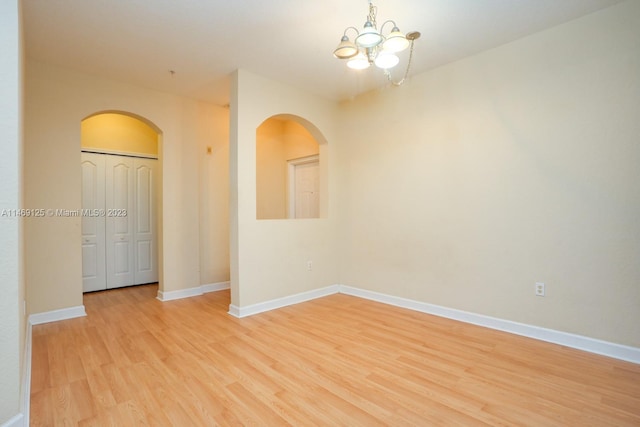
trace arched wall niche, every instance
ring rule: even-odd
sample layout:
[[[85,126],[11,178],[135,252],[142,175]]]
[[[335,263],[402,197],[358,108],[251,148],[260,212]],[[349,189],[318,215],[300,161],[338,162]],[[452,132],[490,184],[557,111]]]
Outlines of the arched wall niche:
[[[321,218],[320,204],[327,198],[320,181],[326,180],[326,159],[320,146],[328,144],[325,137],[313,123],[299,116],[291,114],[279,114],[266,118],[256,129],[256,219],[280,219]]]
[[[94,113],[81,120],[81,146],[83,150],[130,154],[157,158],[159,154],[159,148],[162,132],[154,123],[142,116],[124,111],[108,110]]]

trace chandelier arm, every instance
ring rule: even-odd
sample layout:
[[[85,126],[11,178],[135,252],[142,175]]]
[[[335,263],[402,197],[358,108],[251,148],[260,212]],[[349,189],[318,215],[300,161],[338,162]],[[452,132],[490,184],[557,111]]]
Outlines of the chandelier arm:
[[[358,29],[356,27],[352,26],[348,27],[344,30],[343,36],[346,36],[348,30],[352,29],[356,32],[356,36],[360,34]]]
[[[404,83],[408,76],[410,69],[411,66],[414,47],[414,40],[411,40],[410,49],[407,67],[404,74],[403,78],[399,81],[397,82],[392,79],[390,71],[387,69],[383,70],[389,82],[393,84],[395,86],[400,86]]]
[[[393,28],[397,27],[395,21],[391,20],[387,20],[381,25],[380,30],[380,34],[383,34],[383,30],[386,24],[390,23],[393,24]]]

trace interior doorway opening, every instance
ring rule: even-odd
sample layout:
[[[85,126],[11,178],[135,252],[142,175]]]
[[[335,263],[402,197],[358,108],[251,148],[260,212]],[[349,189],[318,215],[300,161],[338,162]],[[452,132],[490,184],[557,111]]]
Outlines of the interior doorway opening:
[[[288,171],[287,175],[288,187],[287,197],[288,201],[288,218],[319,218],[320,214],[320,209],[319,162],[319,155],[312,155],[294,159],[288,161]]]
[[[161,183],[158,151],[161,133],[151,122],[129,113],[111,111],[94,114],[81,121],[82,208],[80,212],[82,232],[82,262],[83,292],[88,292],[158,282],[160,270],[159,248],[160,244],[159,203],[161,192]]]

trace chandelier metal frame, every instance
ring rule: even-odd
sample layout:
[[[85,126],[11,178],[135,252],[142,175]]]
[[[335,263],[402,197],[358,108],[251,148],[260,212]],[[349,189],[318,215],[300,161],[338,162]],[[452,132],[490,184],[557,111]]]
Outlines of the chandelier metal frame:
[[[347,60],[347,66],[353,69],[365,69],[374,64],[382,70],[389,81],[396,86],[402,85],[408,76],[413,58],[414,42],[421,34],[415,30],[404,35],[393,20],[388,20],[383,23],[378,31],[377,20],[377,7],[369,0],[369,12],[362,30],[360,31],[355,27],[351,26],[346,28],[339,44],[333,53],[337,59]],[[403,78],[397,82],[392,79],[390,69],[398,65],[400,58],[395,54],[408,48],[410,49],[408,61]],[[393,25],[390,33],[385,36],[383,32],[388,23]],[[350,31],[355,31],[356,35],[352,42],[347,34]]]

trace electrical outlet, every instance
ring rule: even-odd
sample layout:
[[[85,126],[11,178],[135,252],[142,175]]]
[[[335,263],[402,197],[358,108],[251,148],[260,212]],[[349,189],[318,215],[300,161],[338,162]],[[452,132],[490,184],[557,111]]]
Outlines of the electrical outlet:
[[[307,269],[308,271],[312,271],[313,266],[313,262],[310,260],[308,261],[307,262]]]
[[[535,295],[544,297],[545,295],[545,284],[540,282],[536,282],[535,285]]]

